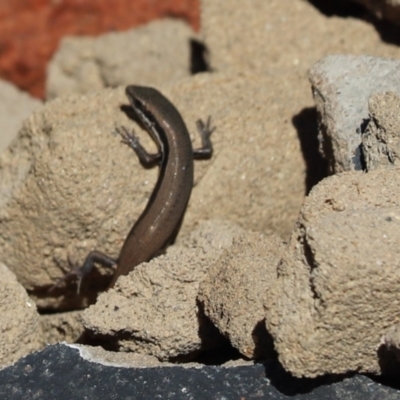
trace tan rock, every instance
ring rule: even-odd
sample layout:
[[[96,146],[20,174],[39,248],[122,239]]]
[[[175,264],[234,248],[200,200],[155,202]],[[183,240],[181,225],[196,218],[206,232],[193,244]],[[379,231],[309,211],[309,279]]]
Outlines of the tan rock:
[[[218,258],[222,248],[223,249],[229,248],[232,244],[233,237],[243,234],[245,230],[234,223],[227,220],[200,220],[194,230],[189,234],[178,237],[177,244],[188,249],[196,249],[201,248],[204,253],[213,258]]]
[[[120,277],[114,287],[98,297],[97,303],[84,311],[83,316],[85,326],[92,334],[111,337],[120,350],[155,356],[162,361],[184,356],[191,357],[201,350],[209,349],[220,345],[222,339],[217,331],[200,311],[196,300],[200,283],[205,279],[209,267],[220,255],[225,248],[231,246],[234,234],[242,233],[241,229],[231,224],[208,222],[192,233],[190,238],[186,239],[187,243],[198,243],[197,247],[188,248],[173,246],[169,248],[167,254],[137,266],[129,275]]]
[[[186,80],[185,86],[170,85],[172,98],[177,98],[177,104],[182,111],[187,110],[187,120],[193,120],[201,116],[211,115],[216,130],[213,134],[215,154],[211,161],[212,165],[196,187],[200,195],[191,197],[190,208],[196,210],[196,214],[187,213],[185,220],[188,228],[196,223],[195,218],[231,220],[246,229],[268,233],[273,232],[283,237],[289,237],[305,194],[305,165],[298,139],[298,133],[293,124],[289,122],[298,109],[296,96],[288,98],[286,94],[292,90],[283,76],[263,77],[242,74],[238,75],[202,74]],[[280,88],[275,91],[270,88]]]
[[[64,341],[70,343],[74,343],[81,339],[84,333],[84,329],[82,321],[82,311],[72,311],[70,312],[56,313],[41,315],[40,318],[40,323],[46,343],[49,344],[53,344]]]
[[[351,170],[362,170],[364,166],[360,149],[361,148],[362,134],[370,117],[368,107],[369,98],[374,94],[389,91],[400,93],[400,60],[365,56],[343,55],[330,55],[321,60],[310,69],[309,76],[319,118],[319,134],[322,152],[329,163],[331,174]]]
[[[362,136],[362,148],[366,169],[369,170],[387,166],[398,165],[400,158],[400,135],[399,131],[400,121],[400,98],[396,93],[390,92],[378,94],[370,96],[368,106],[369,108],[370,120],[365,132]]]
[[[288,99],[296,89],[295,82],[299,81],[303,91],[307,90],[304,78],[309,68],[320,59],[330,54],[347,54],[360,55],[365,54],[382,57],[398,58],[398,46],[383,41],[374,25],[365,20],[355,18],[327,17],[308,1],[302,0],[295,1],[291,0],[252,0],[244,7],[242,0],[202,0],[202,30],[210,52],[211,66],[218,71],[226,71],[234,69],[255,71],[259,74],[272,75],[285,74],[291,83],[291,90],[287,92]]]
[[[116,125],[134,126],[120,110],[120,106],[128,103],[121,88],[114,90],[105,90],[89,96],[70,96],[54,100],[30,117],[13,146],[5,152],[0,160],[0,181],[4,186],[3,207],[0,214],[0,252],[23,285],[30,290],[41,290],[52,285],[57,279],[74,266],[80,266],[89,250],[98,249],[116,258],[125,237],[145,206],[153,189],[158,173],[157,169],[144,170],[131,150],[111,134]],[[210,75],[202,74],[161,90],[177,105],[192,132],[198,117],[212,116],[217,129],[213,136],[215,152],[211,162],[196,162],[195,185],[182,231],[191,231],[199,219],[228,219],[248,228],[266,231],[273,230],[286,236],[293,224],[302,200],[304,191],[304,165],[295,129],[286,122],[295,107],[292,103],[271,95],[268,88],[277,82],[277,78],[261,80],[255,77]],[[79,308],[89,303],[94,292],[99,289],[101,276],[94,274],[93,278],[84,280],[81,292],[85,297],[76,296],[76,287],[72,284],[69,292],[64,290],[44,296],[35,297],[41,307]],[[152,151],[154,146],[145,131],[139,134],[145,147]],[[200,135],[192,133],[197,148]],[[276,126],[276,115],[280,115],[281,127]],[[284,79],[281,83],[282,90],[286,84]]]
[[[72,93],[86,93],[108,87],[116,87],[122,85],[134,84],[158,86],[170,81],[190,75],[190,39],[196,38],[194,31],[185,23],[176,19],[168,19],[157,20],[138,28],[123,32],[115,32],[93,37],[67,37],[63,39],[59,48],[49,65],[46,86],[47,98],[51,99],[63,94]]]
[[[258,233],[249,232],[245,234],[235,238],[232,246],[224,252],[218,260],[209,270],[207,278],[201,285],[199,293],[199,300],[203,303],[205,313],[219,330],[241,354],[248,358],[254,359],[271,357],[274,353],[272,340],[265,328],[265,313],[263,305],[263,300],[267,292],[277,283],[277,265],[281,258],[285,248],[281,239],[275,236],[268,236]]]
[[[15,276],[4,264],[0,264],[0,277],[1,281],[0,288],[0,368],[7,366],[33,351],[41,349],[45,343],[39,322],[39,317],[34,303],[29,297],[26,292],[18,282]]]
[[[279,278],[272,298],[274,303],[268,302],[266,321],[267,327],[274,338],[275,347],[283,366],[296,376],[306,376],[311,377],[328,373],[345,373],[349,371],[380,373],[380,361],[378,351],[381,338],[388,328],[398,322],[400,272],[398,265],[400,254],[400,198],[399,194],[400,182],[399,168],[375,170],[367,174],[360,172],[338,174],[324,180],[314,188],[306,200],[300,215],[298,226],[292,236],[289,249],[278,269]]]
[[[136,160],[112,133],[114,126],[113,121],[127,124],[128,120],[118,108],[123,98],[123,89],[93,95],[90,100],[77,96],[51,102],[31,116],[25,123],[18,138],[2,157],[0,175],[9,176],[14,185],[8,192],[8,198],[4,198],[0,219],[1,231],[0,246],[3,259],[9,260],[10,268],[26,288],[41,290],[38,305],[45,307],[50,305],[43,294],[43,289],[52,284],[75,264],[81,263],[89,248],[96,246],[96,242],[109,253],[113,245],[117,248],[121,245],[123,230],[128,231],[130,222],[125,214],[115,215],[115,210],[123,206],[126,199],[121,192],[132,195],[127,204],[127,210],[136,210],[131,198],[136,198],[137,216],[140,212],[141,203],[145,202],[146,186],[142,179],[141,190],[136,186],[137,178],[133,172]],[[75,289],[71,288],[69,307],[79,306],[80,301]],[[134,184],[124,187],[124,183],[129,181]],[[113,181],[113,175],[121,178]]]

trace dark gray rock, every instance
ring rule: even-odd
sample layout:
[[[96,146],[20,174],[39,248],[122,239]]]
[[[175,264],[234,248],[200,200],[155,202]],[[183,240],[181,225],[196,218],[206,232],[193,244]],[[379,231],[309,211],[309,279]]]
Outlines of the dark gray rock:
[[[311,400],[326,399],[331,400],[348,399],[357,400],[380,399],[400,399],[400,391],[377,383],[365,376],[342,377],[326,377],[315,379],[295,379],[283,370],[277,362],[272,362],[262,365],[228,367],[206,366],[200,368],[179,366],[169,367],[135,368],[114,367],[87,361],[80,357],[79,351],[68,346],[59,344],[50,346],[40,352],[34,353],[20,360],[14,365],[0,371],[0,398],[5,400],[30,399],[88,399],[92,400],[103,399],[225,399],[300,399]]]

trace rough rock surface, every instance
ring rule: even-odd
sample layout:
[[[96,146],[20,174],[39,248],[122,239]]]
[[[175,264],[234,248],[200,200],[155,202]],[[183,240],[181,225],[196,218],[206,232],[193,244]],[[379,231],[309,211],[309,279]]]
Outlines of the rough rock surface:
[[[188,249],[196,249],[201,248],[203,252],[211,257],[216,258],[218,257],[222,249],[229,248],[232,244],[232,240],[236,235],[244,234],[245,230],[229,220],[223,220],[213,219],[211,220],[199,220],[196,225],[195,229],[186,235],[182,235],[177,238],[176,244],[177,244]]]
[[[288,121],[297,111],[298,99],[295,92],[289,99],[285,94],[291,90],[285,77],[261,77],[243,74],[226,75],[225,74],[201,74],[186,80],[184,85],[171,84],[171,98],[176,99],[176,104],[188,122],[210,115],[217,130],[213,133],[214,155],[210,162],[211,166],[195,188],[202,194],[198,197],[193,196],[190,201],[190,208],[196,211],[195,215],[188,213],[185,219],[187,228],[196,224],[196,218],[230,220],[247,229],[268,233],[273,232],[285,238],[289,236],[294,224],[306,190],[306,166],[301,150],[296,127]],[[281,88],[279,92],[272,92],[268,89],[276,85]]]
[[[395,93],[389,92],[373,95],[369,99],[368,105],[370,120],[365,132],[362,136],[362,154],[366,169],[370,170],[386,166],[398,165],[400,158],[400,97]]]
[[[366,54],[383,57],[398,57],[398,46],[384,42],[375,28],[370,22],[355,18],[327,17],[308,1],[300,0],[251,0],[245,8],[241,0],[202,0],[202,31],[211,55],[211,65],[216,71],[241,70],[254,70],[259,74],[276,75],[285,74],[292,84],[292,90],[296,90],[294,82],[298,81],[305,92],[309,90],[305,77],[309,68],[320,59],[330,54],[342,54],[347,53],[357,55]],[[291,90],[286,94],[291,96]],[[307,103],[301,105],[305,108]]]
[[[380,373],[382,360],[378,352],[381,338],[388,328],[398,322],[400,271],[399,267],[400,251],[400,168],[374,170],[366,174],[362,172],[349,172],[335,175],[324,180],[315,187],[307,198],[301,212],[297,228],[292,235],[289,249],[278,269],[278,281],[274,288],[273,304],[269,303],[266,308],[266,320],[267,328],[274,338],[275,348],[284,367],[295,375],[311,377],[328,373],[344,373],[350,371]]]
[[[93,35],[113,31],[125,30],[150,21],[155,18],[173,16],[185,19],[195,29],[199,29],[199,8],[197,0],[169,0],[158,2],[143,0],[87,0],[83,2],[74,0],[52,1],[1,1],[0,6],[0,32],[2,53],[0,55],[0,75],[13,82],[19,87],[28,91],[34,96],[43,97],[47,63],[57,48],[61,38],[66,35]]]
[[[400,60],[388,59],[365,56],[341,55],[333,55],[322,59],[311,68],[309,75],[312,86],[313,93],[320,120],[320,138],[322,151],[329,161],[331,173],[336,173],[348,170],[361,170],[363,166],[361,158],[361,134],[368,119],[368,99],[373,93],[391,91],[400,94]]]
[[[82,319],[82,311],[75,311],[59,313],[46,314],[40,316],[40,323],[44,339],[47,344],[53,344],[64,341],[70,343],[79,342],[84,334],[84,329]]]
[[[263,304],[264,296],[277,281],[277,265],[281,258],[285,248],[281,239],[275,236],[266,236],[259,233],[248,232],[234,239],[232,247],[224,251],[218,261],[212,265],[205,280],[201,285],[199,293],[199,299],[203,305],[205,314],[238,351],[246,357],[252,359],[265,359],[270,357],[274,354],[272,341],[265,328],[265,314]]]
[[[180,400],[187,398],[194,400],[215,399],[262,399],[289,400],[300,398],[304,400],[338,400],[349,399],[353,400],[400,399],[400,393],[395,388],[382,385],[365,376],[359,375],[338,379],[333,378],[311,380],[294,378],[283,370],[277,362],[253,365],[225,365],[221,366],[177,365],[168,368],[152,365],[148,368],[127,368],[126,363],[118,360],[97,362],[85,355],[88,351],[80,346],[52,345],[41,351],[22,359],[14,365],[0,371],[0,398],[11,400],[18,400],[30,398],[40,398],[64,400],[75,399],[84,397],[92,399],[103,399],[106,393],[107,398],[122,399],[138,397],[142,400],[152,400],[160,398],[168,400]]]
[[[20,91],[10,83],[4,81],[0,81],[0,125],[1,129],[0,142],[0,153],[7,147],[12,140],[16,137],[19,130],[22,126],[22,121],[26,118],[36,109],[40,106],[41,102]]]
[[[116,257],[125,237],[147,203],[158,173],[157,168],[146,170],[141,167],[131,149],[121,144],[120,139],[111,133],[116,125],[134,125],[119,108],[127,102],[122,88],[105,90],[88,96],[72,96],[52,101],[28,119],[13,146],[6,151],[0,159],[3,207],[0,216],[0,250],[3,258],[25,287],[30,290],[49,287],[58,278],[75,265],[80,265],[89,250],[98,249]],[[273,83],[270,79],[261,80],[252,76],[228,76],[201,74],[161,90],[180,110],[195,140],[194,147],[199,146],[199,136],[195,132],[195,120],[200,116],[212,115],[218,129],[212,134],[215,152],[211,161],[195,162],[195,185],[182,231],[189,231],[200,218],[207,219],[219,218],[231,220],[244,227],[265,231],[272,230],[287,236],[294,223],[304,195],[304,164],[294,128],[285,121],[295,110],[293,103],[280,101],[282,108],[276,106],[277,96],[271,96],[268,87]],[[63,291],[61,299],[52,302],[42,294],[37,299],[41,307],[58,306],[68,303],[69,307],[85,304],[82,299],[75,295],[76,289],[72,284],[70,293]],[[142,143],[152,152],[152,141],[145,132],[140,132]],[[81,293],[90,292],[93,280],[87,279]],[[281,129],[276,128],[275,115],[281,115]],[[252,92],[251,99],[242,95],[247,89]]]
[[[28,296],[23,288],[17,281],[15,276],[5,265],[0,263],[0,278],[1,282],[0,287],[0,368],[13,363],[22,357],[34,351],[41,349],[45,343],[43,339],[38,315],[35,304]]]
[[[110,33],[93,38],[89,37],[68,37],[64,39],[49,65],[46,86],[47,98],[51,99],[61,94],[72,93],[85,93],[107,87],[116,87],[121,85],[136,84],[158,87],[163,83],[190,75],[190,40],[196,36],[187,24],[177,20],[167,19],[166,20],[156,21],[142,27],[124,32]],[[142,68],[145,61],[146,68]]]
[[[200,283],[205,279],[208,269],[225,248],[230,248],[234,236],[242,233],[241,228],[222,222],[213,224],[209,222],[192,233],[186,242],[198,244],[192,248],[173,246],[169,248],[167,254],[137,266],[128,276],[121,276],[114,287],[98,297],[97,303],[83,312],[84,326],[95,335],[112,337],[119,350],[153,355],[162,361],[184,356],[192,356],[201,350],[206,350],[220,345],[222,340],[217,331],[204,316],[198,305],[196,300]]]

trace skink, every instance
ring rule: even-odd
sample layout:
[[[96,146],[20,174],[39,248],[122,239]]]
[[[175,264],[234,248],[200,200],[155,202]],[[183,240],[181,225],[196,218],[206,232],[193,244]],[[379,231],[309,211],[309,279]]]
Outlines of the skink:
[[[119,276],[129,274],[137,265],[163,253],[168,245],[173,242],[179,230],[192,190],[194,175],[194,158],[211,158],[213,150],[210,137],[215,128],[210,127],[210,117],[205,124],[200,120],[196,122],[202,141],[202,148],[193,150],[191,140],[185,124],[179,112],[170,101],[154,88],[130,85],[126,89],[126,93],[133,111],[139,121],[147,131],[155,142],[158,148],[158,153],[149,155],[139,142],[133,131],[129,132],[125,127],[118,127],[116,132],[122,136],[122,142],[133,148],[143,166],[150,166],[158,163],[160,167],[159,176],[157,182],[145,209],[128,234],[123,245],[117,261],[98,251],[93,251],[89,253],[81,267],[71,272],[78,277],[78,291],[82,279],[92,268],[95,262],[110,267],[117,265],[109,287],[114,285]]]

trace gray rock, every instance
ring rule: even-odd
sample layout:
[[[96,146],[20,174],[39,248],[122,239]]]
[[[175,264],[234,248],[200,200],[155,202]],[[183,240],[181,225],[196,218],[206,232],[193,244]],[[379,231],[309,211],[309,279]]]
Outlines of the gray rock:
[[[190,398],[194,400],[215,399],[239,399],[237,398],[288,400],[300,398],[304,400],[341,400],[345,399],[362,400],[388,399],[393,400],[400,400],[400,394],[397,389],[382,385],[365,376],[357,375],[350,377],[329,377],[322,379],[296,379],[286,372],[275,362],[254,365],[216,366],[183,365],[166,367],[153,366],[148,368],[129,367],[117,363],[95,361],[84,356],[85,349],[81,347],[76,349],[63,345],[52,345],[40,352],[27,356],[14,365],[0,371],[0,397],[9,400],[21,400],[29,398],[64,399],[78,398],[103,399],[106,393],[107,398],[123,399],[128,398],[178,400]]]
[[[361,152],[360,148],[362,131],[369,117],[368,110],[368,100],[371,95],[377,92],[392,91],[400,95],[400,60],[386,59],[366,56],[337,55],[326,57],[314,65],[310,70],[309,75],[313,94],[320,120],[320,133],[321,149],[330,164],[331,174],[349,170],[362,170]]]
[[[362,154],[366,169],[369,171],[378,168],[388,166],[398,165],[400,160],[400,97],[391,91],[386,93],[372,95],[369,100],[368,104],[370,120],[366,129],[362,136]]]

